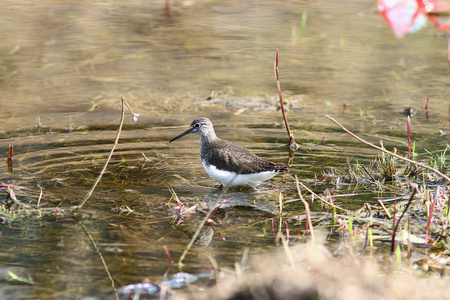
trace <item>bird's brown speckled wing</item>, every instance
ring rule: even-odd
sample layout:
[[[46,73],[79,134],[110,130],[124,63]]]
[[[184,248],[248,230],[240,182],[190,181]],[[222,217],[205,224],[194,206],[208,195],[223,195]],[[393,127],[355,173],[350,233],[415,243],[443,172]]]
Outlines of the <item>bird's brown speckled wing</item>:
[[[222,146],[217,148],[217,144],[214,147],[216,151],[209,151],[206,149],[201,149],[203,152],[204,159],[208,161],[219,169],[237,173],[240,174],[249,174],[267,171],[283,171],[287,169],[287,166],[283,164],[278,164],[264,160],[248,150],[226,140],[221,140],[218,144]],[[217,143],[219,139],[213,142]]]

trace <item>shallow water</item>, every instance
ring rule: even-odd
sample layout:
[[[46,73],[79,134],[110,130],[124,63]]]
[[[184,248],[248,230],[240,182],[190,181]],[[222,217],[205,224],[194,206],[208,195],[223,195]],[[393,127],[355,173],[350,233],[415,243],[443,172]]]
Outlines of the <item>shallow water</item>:
[[[212,120],[219,136],[233,141],[272,161],[288,162],[288,153],[283,147],[287,140],[276,98],[277,93],[273,70],[276,48],[280,53],[279,73],[291,125],[300,148],[295,154],[290,172],[306,183],[321,180],[331,169],[345,166],[347,159],[369,164],[377,155],[375,151],[358,143],[324,117],[329,114],[360,135],[374,143],[381,141],[390,149],[395,146],[401,154],[407,149],[405,108],[412,107],[417,113],[412,119],[413,135],[418,153],[441,150],[446,147],[446,126],[449,94],[447,40],[431,26],[397,40],[376,11],[376,2],[360,1],[345,6],[335,1],[229,1],[174,1],[168,17],[162,1],[92,2],[66,1],[41,1],[37,3],[19,3],[3,1],[0,13],[0,83],[1,89],[0,148],[6,161],[8,145],[14,145],[14,172],[9,174],[6,164],[2,166],[2,181],[21,187],[16,193],[20,201],[36,203],[42,186],[42,200],[46,208],[65,208],[78,204],[92,185],[111,149],[120,119],[120,98],[124,97],[140,118],[136,124],[128,116],[110,167],[78,219],[56,214],[55,209],[47,216],[17,218],[1,225],[0,266],[0,294],[2,298],[81,298],[89,296],[104,298],[114,294],[102,264],[81,224],[86,228],[102,252],[117,287],[146,280],[156,283],[163,278],[168,263],[162,247],[166,244],[174,260],[178,259],[203,216],[197,213],[187,216],[180,226],[170,226],[177,208],[169,187],[186,206],[199,205],[205,212],[220,199],[230,199],[216,215],[212,239],[207,247],[195,246],[185,260],[184,271],[196,274],[209,272],[211,263],[205,254],[212,254],[222,267],[232,267],[247,247],[252,255],[275,248],[271,218],[277,208],[278,190],[281,185],[287,201],[297,198],[293,182],[282,183],[282,175],[255,191],[221,192],[203,170],[198,155],[198,136],[189,136],[170,144],[168,140],[185,130],[195,116],[207,116]],[[344,184],[336,194],[359,194],[339,198],[339,204],[352,209],[392,195]],[[8,282],[7,270],[34,279],[35,285],[21,285]],[[298,201],[285,206],[287,212],[304,211]],[[428,96],[431,110],[427,119],[422,108]],[[300,28],[302,13],[307,13],[306,30]],[[170,267],[169,274],[177,273],[177,268]]]

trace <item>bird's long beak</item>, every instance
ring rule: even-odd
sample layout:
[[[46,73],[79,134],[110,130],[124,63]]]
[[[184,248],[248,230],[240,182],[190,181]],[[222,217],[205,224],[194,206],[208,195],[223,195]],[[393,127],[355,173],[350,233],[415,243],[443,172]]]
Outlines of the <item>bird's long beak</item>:
[[[190,134],[192,132],[193,128],[190,128],[181,134],[175,137],[169,141],[169,143],[186,135]]]

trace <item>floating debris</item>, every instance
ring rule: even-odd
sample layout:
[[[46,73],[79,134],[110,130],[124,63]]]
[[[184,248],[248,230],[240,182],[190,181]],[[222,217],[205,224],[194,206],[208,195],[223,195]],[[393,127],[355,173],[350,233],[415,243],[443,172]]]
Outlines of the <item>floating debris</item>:
[[[136,284],[130,284],[124,287],[119,290],[119,295],[125,295],[130,297],[132,296],[137,297],[140,295],[152,295],[160,291],[160,287],[151,283],[138,283]]]

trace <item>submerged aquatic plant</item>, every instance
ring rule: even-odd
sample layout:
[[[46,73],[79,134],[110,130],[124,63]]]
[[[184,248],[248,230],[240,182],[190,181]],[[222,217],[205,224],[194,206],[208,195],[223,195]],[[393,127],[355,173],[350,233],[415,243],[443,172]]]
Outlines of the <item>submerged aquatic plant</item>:
[[[19,276],[12,272],[13,271],[8,270],[7,272],[10,277],[10,280],[15,281],[16,281],[27,284],[32,285],[34,285],[34,281],[30,274],[27,275],[27,277]]]

